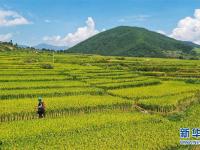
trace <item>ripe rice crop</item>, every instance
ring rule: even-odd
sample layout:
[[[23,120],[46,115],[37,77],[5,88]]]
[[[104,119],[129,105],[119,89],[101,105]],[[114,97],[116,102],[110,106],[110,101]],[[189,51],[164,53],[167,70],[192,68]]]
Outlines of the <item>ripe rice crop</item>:
[[[58,80],[71,79],[71,77],[67,76],[69,77],[61,75],[57,75],[55,76],[1,76],[0,81],[1,82],[12,82],[16,81],[14,82],[23,81],[46,81],[44,80],[49,81]]]
[[[127,88],[121,89],[109,90],[110,93],[115,95],[124,96],[122,97],[137,98],[141,99],[145,98],[158,97],[181,93],[188,92],[196,91],[200,89],[200,85],[188,84],[184,83],[186,82],[176,81],[163,81],[162,84],[149,86],[143,87]]]
[[[156,117],[157,116],[141,115],[143,114],[133,113],[125,113],[115,112],[115,111],[110,113],[104,114],[106,113],[94,113],[89,115],[85,115],[71,116],[62,118],[48,119],[43,120],[42,122],[38,120],[32,121],[22,121],[10,123],[1,123],[1,125],[0,126],[3,132],[0,133],[1,139],[3,141],[4,145],[3,145],[5,148],[9,146],[9,147],[13,147],[18,148],[18,147],[31,148],[41,146],[41,143],[39,145],[37,142],[38,138],[42,134],[43,143],[44,142],[48,145],[49,145],[51,141],[53,136],[59,139],[59,135],[68,133],[72,136],[75,135],[79,140],[78,136],[81,132],[79,133],[79,129],[86,129],[90,130],[94,133],[91,129],[97,129],[102,127],[100,126],[105,126],[107,129],[108,133],[113,133],[108,131],[111,129],[107,126],[114,127],[116,123],[117,124],[121,124],[126,123],[131,121],[136,123],[146,119],[152,119]],[[62,143],[61,141],[57,141],[58,145],[62,146],[66,145],[66,141]],[[22,140],[23,141],[33,141],[29,143],[27,143],[19,142]],[[77,130],[79,134],[75,134],[74,134]],[[67,144],[71,143],[72,144],[74,143],[72,142],[67,143]],[[111,135],[107,134],[106,137]],[[14,140],[17,142],[13,143],[13,141]],[[126,133],[121,132],[126,135]],[[67,138],[68,140],[72,138]],[[89,144],[89,141],[86,142]],[[36,128],[36,126],[38,127],[40,128]],[[10,133],[9,135],[6,133]],[[122,144],[121,142],[118,144]],[[87,135],[90,136],[90,134]],[[43,140],[43,137],[45,137]],[[73,133],[70,132],[75,132]]]
[[[96,111],[106,109],[113,109],[122,107],[121,108],[123,109],[130,108],[132,104],[131,105],[131,101],[128,101],[121,98],[116,98],[111,96],[105,95],[106,96],[92,95],[79,95],[74,96],[53,97],[44,97],[45,104],[47,108],[48,116],[52,115],[48,113],[70,113],[83,112],[91,111],[96,110]],[[37,98],[28,99],[26,98],[27,99],[15,100],[8,100],[0,101],[1,108],[0,109],[0,116],[1,120],[5,120],[5,118],[9,119],[10,120],[19,120],[21,116],[26,115],[26,117],[31,116],[36,117],[36,112]]]
[[[177,149],[182,148],[179,144],[180,141],[179,132],[180,127],[198,127],[200,123],[200,113],[199,96],[200,84],[198,84],[198,77],[200,69],[200,62],[197,60],[186,60],[147,58],[108,56],[55,53],[54,58],[54,65],[52,62],[52,53],[48,52],[22,51],[0,51],[0,149],[116,149],[151,150]],[[36,114],[39,95],[42,97],[46,105],[46,118],[40,120]],[[54,69],[42,69],[40,64],[51,64]]]
[[[142,100],[142,99],[137,102],[138,105],[145,109],[146,109],[159,112],[168,112],[173,111],[179,107],[183,105],[180,105],[184,103],[190,104],[196,100],[197,100],[194,93],[185,93],[183,94],[174,95],[170,96],[167,96],[159,98],[151,98]]]
[[[199,106],[195,106],[187,111],[188,114],[183,121],[171,122],[164,118],[157,115],[143,114],[134,112],[130,113],[123,113],[114,111],[109,113],[95,113],[84,115],[68,116],[60,118],[48,119],[42,120],[22,121],[7,123],[1,123],[0,126],[2,130],[0,133],[1,139],[3,143],[2,147],[6,149],[7,148],[24,148],[28,149],[47,148],[57,148],[64,147],[68,149],[73,148],[80,149],[84,148],[91,149],[114,149],[120,147],[127,149],[143,149],[147,150],[156,149],[165,149],[175,147],[177,150],[179,146],[179,136],[176,132],[183,126],[198,126],[199,122]],[[188,123],[190,120],[194,120],[189,125]]]
[[[114,83],[110,83],[98,85],[96,86],[99,87],[107,89],[118,89],[123,88],[136,87],[148,85],[153,85],[160,84],[160,81],[156,79],[147,79],[149,80],[136,81],[130,82]]]
[[[83,80],[88,83],[92,84],[96,85],[94,84],[100,85],[98,84],[113,83],[118,83],[129,82],[140,81],[148,79],[149,78],[145,77],[140,76],[142,77],[137,76],[134,78],[123,78],[125,79],[121,78],[123,79],[119,79],[105,78],[107,77],[103,78],[100,78],[92,79],[91,78]]]
[[[5,90],[22,89],[35,89],[52,88],[59,88],[72,87],[76,87],[89,86],[89,84],[83,82],[70,80],[61,80],[55,81],[52,80],[48,81],[29,81],[28,83],[26,82],[21,81],[19,82],[8,82],[5,84],[4,82],[0,82],[0,90]]]
[[[74,95],[91,94],[102,94],[104,91],[100,89],[96,88],[89,87],[85,88],[84,87],[80,87],[74,88],[67,87],[63,88],[60,89],[58,88],[42,89],[34,89],[12,90],[2,90],[0,94],[0,100],[11,99],[17,98],[17,99],[29,97],[30,98],[41,96],[51,97],[54,96],[61,96]]]
[[[128,101],[121,98],[117,98],[110,96],[104,95],[106,96],[92,95],[75,95],[77,96],[73,96],[53,97],[45,97],[43,98],[48,108],[48,110],[60,109],[74,107],[94,106],[101,105],[107,105],[121,103],[131,103],[131,101]],[[0,101],[1,106],[3,106],[0,109],[0,114],[11,113],[27,112],[34,111],[37,104],[37,98],[28,99],[26,98],[20,100],[16,99]]]

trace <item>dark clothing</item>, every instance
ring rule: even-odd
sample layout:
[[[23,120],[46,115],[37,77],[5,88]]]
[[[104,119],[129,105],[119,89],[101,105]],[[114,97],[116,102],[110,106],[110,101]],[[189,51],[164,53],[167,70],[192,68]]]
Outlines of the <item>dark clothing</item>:
[[[41,118],[45,117],[45,107],[44,102],[39,102],[38,105],[38,110],[39,118]]]
[[[45,111],[38,111],[39,117],[40,118],[44,118],[45,116]]]

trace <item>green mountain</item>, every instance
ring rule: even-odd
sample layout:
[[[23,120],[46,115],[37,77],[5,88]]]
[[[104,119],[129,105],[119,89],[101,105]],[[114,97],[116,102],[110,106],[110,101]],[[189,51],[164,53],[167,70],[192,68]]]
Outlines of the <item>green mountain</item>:
[[[100,33],[78,44],[73,47],[65,51],[68,53],[73,53],[96,54],[104,55],[127,56],[134,56],[157,57],[179,57],[183,55],[187,55],[191,53],[193,48],[194,47],[190,45],[180,41],[173,39],[161,34],[147,30],[147,29],[136,27],[120,26]]]

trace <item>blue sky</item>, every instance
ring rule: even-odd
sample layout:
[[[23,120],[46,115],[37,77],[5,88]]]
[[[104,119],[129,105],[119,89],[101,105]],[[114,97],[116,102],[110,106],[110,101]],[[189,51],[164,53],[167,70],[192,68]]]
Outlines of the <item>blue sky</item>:
[[[19,44],[34,45],[45,42],[56,45],[66,45],[71,46],[93,35],[103,31],[120,25],[139,26],[152,30],[161,32],[164,34],[170,35],[177,26],[179,21],[189,16],[194,19],[194,13],[196,9],[200,8],[200,0],[0,0],[0,39],[6,40],[11,39]],[[183,33],[179,35],[174,38],[184,40]],[[190,40],[198,43],[199,37]],[[10,21],[17,18],[20,20],[14,20],[14,22],[5,22],[5,20]],[[73,34],[68,36],[68,33],[72,33]],[[6,18],[4,14],[8,14]],[[90,32],[89,34],[85,32]]]

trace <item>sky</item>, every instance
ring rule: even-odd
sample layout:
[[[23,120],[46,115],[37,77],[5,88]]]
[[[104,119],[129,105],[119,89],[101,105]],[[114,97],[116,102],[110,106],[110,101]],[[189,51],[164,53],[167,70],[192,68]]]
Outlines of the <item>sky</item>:
[[[15,43],[22,45],[34,46],[40,43],[46,43],[59,46],[66,46],[70,47],[94,35],[104,31],[121,25],[143,27],[177,39],[179,40],[190,41],[200,44],[200,0],[0,0],[0,41],[8,41],[12,39]]]

